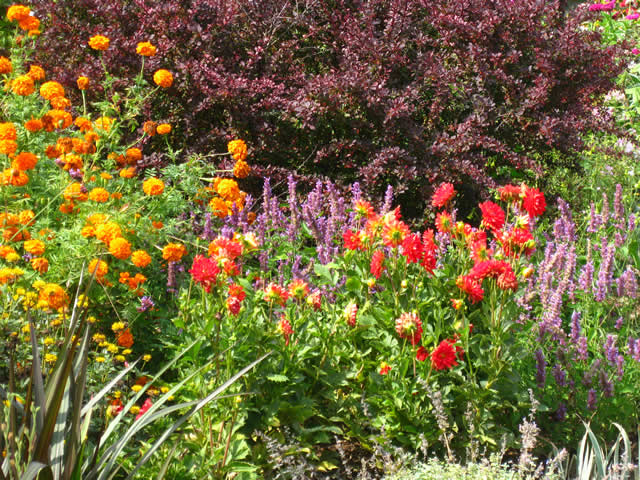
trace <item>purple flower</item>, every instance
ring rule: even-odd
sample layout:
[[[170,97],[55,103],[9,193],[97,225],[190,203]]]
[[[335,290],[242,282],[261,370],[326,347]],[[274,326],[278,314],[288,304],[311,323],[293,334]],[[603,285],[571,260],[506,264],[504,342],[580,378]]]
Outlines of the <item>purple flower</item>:
[[[615,251],[615,244],[609,247],[606,238],[603,237],[601,241],[601,260],[599,274],[598,272],[597,286],[595,294],[595,300],[599,302],[603,302],[608,292],[613,280],[613,263]]]
[[[536,366],[537,370],[536,375],[536,379],[538,388],[544,388],[546,381],[546,363],[544,355],[541,348],[540,348],[535,351],[536,361]]]
[[[587,404],[587,408],[592,411],[596,410],[596,405],[597,399],[596,392],[594,389],[590,389],[588,393]]]
[[[608,362],[610,366],[615,366],[617,357],[619,353],[618,349],[615,345],[617,341],[617,335],[608,334],[605,342],[604,349],[604,355]]]
[[[625,18],[629,20],[635,20],[639,18],[640,16],[640,14],[639,13],[635,13],[633,14],[627,15]]]
[[[154,302],[150,296],[144,296],[140,298],[141,305],[137,308],[138,313],[139,312],[144,312],[151,308],[155,306]]]
[[[552,371],[556,384],[560,387],[564,387],[566,384],[566,371],[559,364],[555,364],[552,370]]]
[[[625,215],[624,208],[622,201],[622,187],[620,184],[616,184],[616,189],[614,197],[614,210],[615,218],[619,221],[623,219]]]
[[[620,330],[622,328],[623,324],[623,318],[621,315],[616,321],[615,326],[614,326],[616,330]]]

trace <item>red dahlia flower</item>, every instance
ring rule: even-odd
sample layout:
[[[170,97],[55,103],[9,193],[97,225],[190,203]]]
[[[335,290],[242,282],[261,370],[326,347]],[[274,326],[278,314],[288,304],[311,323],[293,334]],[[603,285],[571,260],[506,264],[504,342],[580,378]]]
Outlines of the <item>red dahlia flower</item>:
[[[451,183],[442,183],[437,189],[434,193],[432,197],[432,206],[438,208],[443,207],[453,198],[456,193],[454,187]]]
[[[541,215],[545,212],[546,208],[546,201],[544,195],[540,190],[533,188],[524,187],[523,207],[532,218]]]
[[[431,361],[432,367],[436,370],[442,370],[451,368],[458,365],[456,358],[456,350],[449,340],[443,340],[434,350],[431,354]]]
[[[421,321],[417,314],[413,313],[403,313],[396,321],[396,331],[401,338],[406,339],[413,345],[417,345],[420,341],[422,333],[422,326]]]
[[[377,279],[379,279],[381,274],[384,269],[384,265],[383,264],[385,256],[383,250],[378,250],[373,253],[372,258],[370,264],[370,271],[373,276]]]
[[[487,227],[494,231],[498,231],[502,229],[504,225],[505,221],[505,213],[500,206],[495,203],[490,201],[487,201],[478,205],[482,213],[482,224]]]
[[[203,286],[206,292],[210,294],[212,286],[217,282],[217,275],[221,272],[216,261],[210,258],[205,257],[201,255],[196,255],[193,262],[192,267],[189,271],[195,281]]]
[[[478,281],[473,278],[469,276],[459,276],[456,281],[458,288],[467,294],[470,298],[473,304],[474,304],[482,300],[484,295],[484,291]]]

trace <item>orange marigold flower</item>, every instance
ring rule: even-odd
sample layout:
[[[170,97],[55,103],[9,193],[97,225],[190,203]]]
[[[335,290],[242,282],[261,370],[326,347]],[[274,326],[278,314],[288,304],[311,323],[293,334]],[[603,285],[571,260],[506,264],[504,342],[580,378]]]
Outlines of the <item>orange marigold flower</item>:
[[[164,88],[170,88],[173,83],[173,76],[168,70],[164,69],[160,69],[154,73],[153,79],[156,84]]]
[[[169,262],[176,262],[180,261],[183,256],[187,253],[186,249],[183,244],[174,243],[170,243],[163,248],[162,253],[163,258]]]
[[[119,200],[122,199],[123,196],[121,192],[115,192],[111,194],[111,198],[115,200]]]
[[[20,230],[16,227],[8,227],[3,232],[3,236],[4,240],[14,242],[29,240],[31,237],[30,233],[27,230],[21,229]]]
[[[65,188],[63,195],[66,201],[77,201],[82,202],[87,200],[88,196],[86,192],[86,188],[79,183],[75,182]]]
[[[35,239],[33,240],[28,240],[24,242],[23,247],[25,251],[32,254],[36,256],[40,256],[44,253],[45,249],[45,243],[40,240]]]
[[[23,186],[27,184],[29,180],[28,176],[22,171],[18,169],[12,168],[4,170],[2,177],[2,184],[7,185],[19,186]]]
[[[73,120],[71,114],[63,110],[55,109],[51,109],[47,114],[52,118],[53,124],[55,128],[63,129],[68,127],[72,124]]]
[[[16,4],[9,7],[7,11],[7,19],[10,21],[20,21],[24,19],[29,16],[30,16],[31,10],[30,8],[23,5]]]
[[[22,152],[13,159],[12,168],[20,170],[29,170],[35,168],[38,161],[37,155],[29,152]]]
[[[86,238],[89,238],[95,236],[95,229],[94,227],[89,225],[85,225],[82,229],[81,231],[81,235]]]
[[[90,81],[88,77],[84,76],[79,76],[76,81],[78,89],[82,90],[86,90],[88,88]]]
[[[94,127],[105,131],[109,131],[114,121],[113,119],[109,117],[104,116],[99,118],[94,121]]]
[[[31,119],[25,122],[24,126],[26,130],[33,133],[37,132],[43,128],[43,124],[41,120],[32,118]]]
[[[119,172],[119,176],[123,178],[132,178],[136,175],[136,171],[135,167],[127,167],[129,168],[124,168]]]
[[[228,152],[232,154],[234,160],[239,161],[244,161],[247,156],[247,147],[244,141],[240,139],[238,139],[229,142],[227,146]]]
[[[56,145],[58,150],[64,154],[69,153],[72,151],[73,147],[73,142],[72,138],[68,137],[61,137],[57,139]],[[63,160],[67,161],[66,158]]]
[[[107,263],[101,260],[97,259],[93,259],[89,264],[88,268],[89,274],[93,275],[95,271],[96,278],[100,280],[107,274],[109,270]]]
[[[38,35],[39,33],[38,29],[40,25],[40,20],[36,17],[31,15],[19,21],[18,25],[20,29],[29,32],[30,35]]]
[[[45,72],[43,68],[39,66],[35,65],[31,65],[27,75],[35,81],[40,81],[44,79],[45,77]]]
[[[156,122],[149,120],[150,121],[145,121],[143,125],[143,132],[149,136],[153,136],[156,134],[156,130],[157,126]]]
[[[135,148],[130,148],[126,150],[125,154],[127,162],[130,164],[132,164],[142,159],[142,153],[140,149],[133,147]]]
[[[100,203],[104,203],[108,201],[109,199],[109,193],[106,189],[99,187],[93,188],[90,193],[88,199]]]
[[[234,166],[233,171],[234,176],[241,179],[247,177],[251,170],[250,166],[245,162],[241,160],[236,162]]]
[[[140,42],[137,46],[136,51],[139,55],[148,57],[150,56],[154,56],[156,53],[156,47],[149,42]]]
[[[11,155],[13,155],[17,149],[17,142],[13,140],[0,140],[0,154]]]
[[[48,145],[45,151],[45,154],[49,159],[53,159],[58,157],[63,154],[62,153],[55,145]]]
[[[107,172],[101,172],[100,175],[101,178],[105,180],[110,180],[114,177],[112,175]]]
[[[104,51],[108,49],[110,45],[110,39],[102,35],[95,35],[89,39],[88,44],[92,49],[100,51]]]
[[[0,216],[0,226],[4,227],[9,226],[17,225],[19,223],[19,217],[12,213],[1,213]]]
[[[214,215],[220,218],[224,218],[230,213],[227,205],[223,199],[219,197],[214,197],[210,200],[209,205]]]
[[[58,96],[51,98],[49,101],[51,105],[54,109],[62,110],[67,109],[71,106],[71,104],[70,100],[65,97],[59,96]]]
[[[170,133],[172,129],[172,126],[169,124],[164,123],[157,126],[157,133],[161,135],[165,135]]]
[[[117,341],[118,345],[124,348],[130,348],[134,345],[134,340],[129,328],[127,328],[119,332],[117,337]]]
[[[155,178],[149,178],[143,182],[143,189],[144,193],[148,195],[153,196],[159,195],[163,193],[165,187],[163,181],[159,179]]]
[[[105,244],[109,245],[112,240],[116,238],[121,236],[122,232],[120,226],[114,222],[107,222],[97,225],[95,234],[97,239]]]
[[[131,254],[131,246],[129,242],[125,239],[121,237],[117,237],[112,240],[109,244],[109,253],[110,253],[117,258],[123,260],[127,259]]]
[[[26,75],[22,75],[15,78],[11,83],[11,88],[14,93],[18,95],[25,96],[31,95],[35,90],[34,82],[32,78]]]
[[[93,128],[91,121],[83,117],[77,117],[74,122],[74,125],[82,132],[88,132],[92,130]],[[85,137],[85,141],[89,141],[86,139]]]
[[[139,268],[143,268],[149,265],[152,260],[150,255],[146,251],[142,250],[136,250],[131,255],[131,260],[134,265]]]
[[[0,123],[0,140],[17,140],[17,133],[14,124],[10,122]]]
[[[67,305],[68,301],[68,297],[66,293],[63,288],[56,284],[49,283],[42,288],[39,293],[39,301],[44,303],[50,308],[56,310],[63,307]]]
[[[216,191],[224,200],[233,201],[239,196],[239,189],[238,185],[236,181],[231,179],[217,179],[214,184]]]
[[[68,202],[70,203],[64,203],[60,205],[59,210],[62,213],[67,214],[71,214],[74,210],[75,206],[73,202]]]
[[[101,213],[96,213],[89,215],[87,218],[87,222],[95,226],[99,225],[106,222],[107,221],[107,217],[105,214]]]
[[[22,210],[18,215],[18,222],[22,225],[29,226],[33,224],[34,223],[35,213],[31,210]]]
[[[12,66],[11,61],[7,58],[3,56],[0,56],[0,74],[7,74],[12,72]]]
[[[31,260],[30,263],[33,269],[41,274],[43,274],[47,272],[49,268],[49,263],[47,259],[42,257],[36,257]]]
[[[164,226],[162,221],[158,221],[152,220],[152,226],[156,229],[160,229]]]
[[[40,94],[44,99],[49,100],[55,97],[59,96],[64,97],[65,93],[64,89],[60,83],[54,81],[46,82],[40,86]]]

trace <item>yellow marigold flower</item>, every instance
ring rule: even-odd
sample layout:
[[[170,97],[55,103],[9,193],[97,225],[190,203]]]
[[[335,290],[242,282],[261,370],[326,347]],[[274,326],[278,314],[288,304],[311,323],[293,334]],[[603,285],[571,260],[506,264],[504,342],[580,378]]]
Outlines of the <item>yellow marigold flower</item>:
[[[22,225],[28,226],[33,224],[33,221],[35,217],[35,213],[31,210],[22,210],[18,215],[18,222]]]
[[[21,259],[20,255],[16,253],[12,253],[8,255],[7,254],[6,261],[10,263],[15,263]]]
[[[86,188],[79,183],[75,182],[65,188],[63,193],[63,197],[68,201],[78,201],[82,202],[88,200],[88,195],[86,192]]]
[[[109,180],[113,178],[114,177],[110,174],[106,172],[101,172],[100,175],[101,178],[105,180]]]
[[[7,19],[10,21],[20,21],[24,19],[29,16],[30,16],[31,10],[30,8],[23,5],[16,4],[9,7],[7,11]]]
[[[19,217],[12,213],[0,213],[0,226],[3,227],[16,225],[21,222],[19,222]]]
[[[93,275],[95,270],[95,275],[97,279],[102,279],[108,272],[108,267],[107,263],[101,260],[97,259],[93,259],[89,264],[88,270],[89,274]]]
[[[95,229],[94,227],[89,225],[85,225],[82,229],[81,231],[81,235],[85,238],[90,238],[95,236]]]
[[[40,20],[36,17],[31,15],[19,21],[18,25],[20,29],[29,32],[30,35],[38,35],[39,33],[38,29],[40,25]]]
[[[121,362],[125,362],[126,360],[126,358],[122,355],[117,355],[114,357],[116,361]]]
[[[131,260],[134,265],[139,268],[143,268],[149,265],[152,260],[150,255],[146,251],[142,250],[136,250],[131,255]]]
[[[162,253],[163,258],[169,262],[176,262],[180,261],[183,256],[187,253],[184,245],[176,243],[170,243],[163,248]]]
[[[119,259],[124,260],[128,258],[131,254],[131,246],[129,242],[125,239],[121,237],[113,239],[109,244],[109,252],[114,256]]]
[[[160,391],[164,394],[166,394],[170,389],[168,387],[164,386],[163,385],[160,389]]]
[[[44,79],[45,77],[45,72],[43,68],[39,66],[35,65],[31,65],[27,75],[35,81],[40,81]]]
[[[106,359],[104,358],[106,357],[101,356],[97,356],[95,359],[96,362],[99,363],[104,363]]]
[[[7,74],[12,72],[12,66],[11,61],[7,58],[3,56],[0,56],[0,74]]]
[[[39,301],[45,301],[49,308],[56,310],[63,307],[67,305],[68,301],[68,297],[66,293],[63,288],[56,284],[50,283],[46,284],[44,288],[40,290],[39,295]]]
[[[245,161],[241,160],[236,162],[233,169],[233,173],[236,178],[241,178],[239,179],[246,178],[252,169],[250,167]]]
[[[156,47],[154,46],[149,42],[140,42],[137,46],[136,51],[139,55],[144,56],[154,56],[156,53]]]
[[[89,215],[87,218],[87,222],[95,226],[106,222],[108,217],[104,214],[100,213],[96,213]]]
[[[134,405],[130,408],[129,412],[133,415],[137,415],[140,411],[140,407],[136,405]]]
[[[108,245],[114,239],[121,236],[122,233],[119,225],[113,222],[107,222],[97,226],[95,234],[97,239]]]
[[[231,179],[222,179],[219,181],[215,182],[215,188],[217,192],[224,200],[233,201],[237,199],[240,193],[238,185],[236,181]]]
[[[33,133],[40,131],[43,127],[43,123],[40,119],[36,119],[32,118],[31,119],[25,122],[24,125],[25,129],[30,132]]]
[[[22,75],[15,78],[11,83],[11,88],[14,93],[18,95],[25,96],[31,95],[35,90],[34,82],[33,79],[26,75]]]
[[[78,89],[82,90],[86,90],[88,88],[90,81],[88,77],[84,76],[79,76],[76,81]]]
[[[153,77],[154,82],[159,86],[166,88],[170,88],[173,83],[173,76],[169,71],[164,69],[159,69],[161,70],[156,71]]]
[[[18,268],[2,268],[0,271],[0,284],[4,284],[12,282],[16,280],[16,279],[24,274],[24,271]]]
[[[91,200],[100,203],[104,203],[108,201],[110,196],[109,192],[105,189],[100,187],[95,187],[97,188],[92,189],[88,196],[89,200]]]
[[[44,359],[45,363],[51,363],[51,364],[55,363],[57,359],[57,355],[52,353],[46,353]]]
[[[13,159],[12,164],[12,168],[20,170],[29,170],[35,168],[38,161],[37,156],[30,152],[22,152]]]
[[[142,358],[144,362],[149,362],[151,359],[152,358],[150,354],[145,354]]]
[[[92,324],[96,323],[97,319],[95,316],[90,316],[87,318],[87,322],[91,324]]]
[[[119,176],[123,178],[133,178],[135,175],[136,170],[135,167],[127,167],[129,168],[124,168],[119,172]]]
[[[53,81],[49,81],[44,83],[40,87],[40,94],[44,99],[49,100],[53,98],[58,96],[63,97],[65,96],[65,92],[63,87],[60,83]]]
[[[122,322],[114,322],[111,327],[111,329],[115,332],[126,329],[125,328],[125,324]]]
[[[84,308],[88,307],[89,303],[89,299],[84,294],[80,294],[77,298],[76,303],[77,306],[80,307]]]
[[[55,342],[55,340],[51,337],[46,337],[43,342],[45,346],[46,345],[49,346],[54,344]]]
[[[173,127],[169,124],[164,123],[159,125],[158,124],[157,130],[156,130],[158,134],[163,135],[169,134],[171,132],[172,128]]]
[[[113,119],[109,117],[104,116],[99,118],[94,121],[94,127],[105,131],[109,131],[114,121]]]
[[[123,356],[124,355],[128,355],[132,353],[132,350],[128,348],[122,351]]]
[[[97,333],[92,336],[93,341],[97,342],[95,343],[100,343],[105,342],[106,338],[104,334],[100,333]]]
[[[110,45],[110,39],[102,35],[95,35],[89,39],[88,44],[92,49],[100,51],[104,51],[108,49]]]
[[[227,146],[228,152],[232,154],[234,160],[239,161],[244,161],[247,156],[247,147],[244,141],[240,139],[238,139],[229,142]]]
[[[131,389],[133,392],[138,393],[141,389],[142,391],[143,386],[138,384],[136,384],[132,386]]]
[[[164,184],[162,180],[155,178],[149,178],[143,182],[143,190],[146,195],[154,196],[162,194],[164,190]]]
[[[24,242],[23,246],[24,250],[36,256],[39,256],[43,254],[45,250],[45,243],[40,240],[35,239],[33,240],[29,240]]]

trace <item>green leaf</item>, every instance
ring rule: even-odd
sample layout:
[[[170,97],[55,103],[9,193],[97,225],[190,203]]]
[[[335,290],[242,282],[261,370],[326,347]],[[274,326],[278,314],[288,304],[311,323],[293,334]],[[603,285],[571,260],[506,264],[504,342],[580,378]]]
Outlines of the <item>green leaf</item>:
[[[279,374],[272,374],[267,376],[267,379],[273,382],[279,383],[283,383],[289,381],[289,377],[285,375]]]

